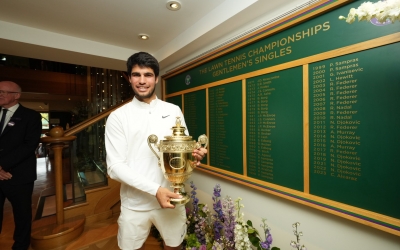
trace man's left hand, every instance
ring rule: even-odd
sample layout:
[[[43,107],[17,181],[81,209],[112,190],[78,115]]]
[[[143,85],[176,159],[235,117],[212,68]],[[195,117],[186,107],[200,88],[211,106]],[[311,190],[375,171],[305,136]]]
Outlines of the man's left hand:
[[[208,152],[207,149],[203,148],[198,148],[200,149],[194,149],[192,154],[197,160],[196,166],[200,165],[200,162],[204,157],[207,153]]]
[[[0,165],[0,180],[8,180],[12,178],[12,175],[8,172],[4,171],[1,167]]]

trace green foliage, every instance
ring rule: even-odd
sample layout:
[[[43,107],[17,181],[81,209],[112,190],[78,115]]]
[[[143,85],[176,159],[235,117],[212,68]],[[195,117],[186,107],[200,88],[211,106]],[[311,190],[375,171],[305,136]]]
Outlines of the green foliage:
[[[208,215],[203,211],[203,209],[205,205],[206,204],[203,204],[199,203],[198,206],[198,213],[201,217],[206,218],[207,218]]]
[[[262,250],[261,246],[260,248],[260,243],[261,239],[259,235],[259,232],[253,226],[252,221],[248,220],[247,223],[248,236],[250,241],[253,246],[257,248],[257,250]]]
[[[196,247],[196,248],[200,247],[201,244],[199,243],[195,234],[194,233],[192,234],[187,234],[186,237],[186,246],[189,247]]]
[[[262,246],[261,248],[261,243],[262,239],[257,229],[253,227],[253,224],[251,220],[248,220],[247,222],[248,236],[251,243],[257,250],[263,250]],[[279,250],[281,249],[277,247],[273,247],[269,250]]]

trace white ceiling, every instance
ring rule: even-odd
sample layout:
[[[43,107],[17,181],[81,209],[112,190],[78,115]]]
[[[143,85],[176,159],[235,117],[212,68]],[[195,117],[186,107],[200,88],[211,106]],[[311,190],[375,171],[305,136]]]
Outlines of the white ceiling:
[[[179,0],[183,6],[177,11],[171,11],[166,8],[167,0],[54,0],[0,0],[0,54],[6,54],[103,68],[125,70],[125,60],[132,54],[139,51],[146,51],[152,54],[160,61],[161,69],[166,70],[186,61],[196,54],[204,51],[271,19],[308,1],[304,0],[281,0],[277,1],[261,0]],[[149,34],[150,39],[146,41],[138,40],[139,33]]]

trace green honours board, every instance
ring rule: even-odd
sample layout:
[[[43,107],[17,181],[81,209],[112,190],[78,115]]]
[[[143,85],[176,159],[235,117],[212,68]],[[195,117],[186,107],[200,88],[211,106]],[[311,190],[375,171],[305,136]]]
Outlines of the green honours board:
[[[350,25],[344,21],[337,20],[340,15],[346,15],[351,7],[356,7],[361,3],[357,1],[344,7],[325,14],[301,24],[285,30],[273,36],[266,37],[249,45],[217,58],[202,65],[194,68],[172,77],[168,81],[181,84],[168,84],[166,87],[166,93],[168,94],[199,86],[206,83],[216,81],[287,62],[303,58],[327,51],[340,48],[367,40],[390,34],[399,31],[399,24],[387,25],[383,27],[375,26],[368,22],[359,22]],[[188,85],[186,79],[190,79],[190,84]],[[337,2],[335,1],[320,1],[323,2]]]
[[[166,98],[183,107],[189,129],[197,135],[205,132],[209,138],[208,163],[198,167],[203,171],[294,201],[400,236],[400,120],[400,22],[381,24],[374,22],[355,22],[351,25],[337,18],[341,15],[346,15],[351,8],[357,8],[362,2],[357,1],[335,9],[318,10],[329,4],[338,5],[350,2],[342,0],[335,1],[321,0],[300,14],[296,13],[281,23],[254,33],[239,41],[240,46],[234,42],[216,52],[212,52],[195,63],[166,76],[165,85]],[[313,10],[317,12],[312,19],[309,15]],[[282,25],[281,31],[276,32],[278,25]],[[197,106],[205,107],[202,113]],[[297,22],[303,14],[306,18]],[[293,25],[285,26],[292,21]]]
[[[238,82],[233,82],[225,85],[213,87],[209,89],[209,149],[210,165],[226,170],[240,174],[243,174],[243,154],[242,125],[242,84],[239,80]]]
[[[400,219],[400,183],[398,179],[400,175],[400,80],[400,70],[394,70],[393,66],[399,64],[400,43],[389,45],[311,64],[309,68],[310,86],[310,193],[316,195],[394,217]]]
[[[190,135],[193,139],[197,141],[200,135],[206,134],[206,91],[204,90],[188,93],[184,95],[184,114],[186,125]],[[207,163],[206,158],[202,160],[202,163]]]
[[[183,110],[182,103],[182,97],[181,95],[177,95],[179,96],[170,97],[166,99],[166,101],[174,104],[180,107],[181,110]]]
[[[247,79],[246,82],[246,102],[247,166],[248,176],[301,191],[303,191],[303,141],[302,132],[303,116],[302,105],[303,101],[302,88],[302,67],[294,68]]]

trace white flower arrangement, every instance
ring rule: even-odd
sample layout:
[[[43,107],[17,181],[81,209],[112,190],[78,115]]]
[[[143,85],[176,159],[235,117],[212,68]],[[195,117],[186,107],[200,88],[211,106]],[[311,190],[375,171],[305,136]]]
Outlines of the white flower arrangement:
[[[235,249],[242,250],[252,249],[251,248],[251,244],[248,235],[248,229],[244,220],[244,214],[240,212],[240,209],[244,207],[244,205],[240,204],[241,198],[239,197],[235,202],[235,208],[238,214],[237,213],[236,221],[236,225],[234,229],[235,237]]]
[[[383,23],[389,21],[393,24],[396,20],[400,22],[400,0],[387,0],[385,1],[379,1],[374,3],[370,2],[365,2],[360,5],[357,9],[351,8],[347,17],[341,16],[338,18],[345,21],[350,24],[354,22],[357,16],[358,21],[370,21],[375,18],[378,22]]]
[[[249,220],[245,221],[244,214],[241,210],[245,206],[241,204],[242,198],[238,197],[234,202],[229,195],[225,198],[221,198],[221,188],[219,184],[214,187],[213,198],[213,212],[209,210],[207,204],[200,203],[196,195],[197,188],[192,181],[191,183],[192,192],[191,190],[190,195],[192,203],[192,209],[186,208],[187,222],[187,231],[182,249],[187,250],[279,250],[281,249],[272,245],[272,240],[271,230],[266,223],[266,219],[262,219],[262,224],[260,225],[263,229],[263,233],[259,233],[257,229],[253,227],[253,223]],[[155,236],[160,234],[155,230]]]

